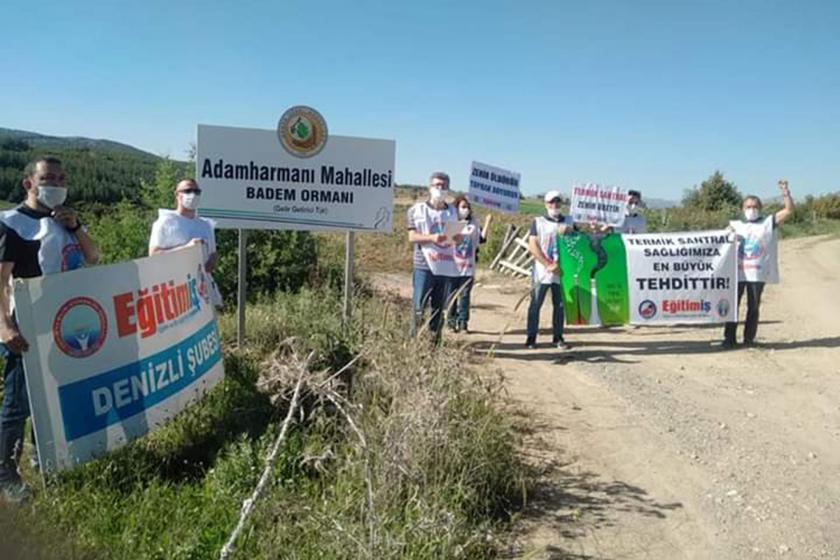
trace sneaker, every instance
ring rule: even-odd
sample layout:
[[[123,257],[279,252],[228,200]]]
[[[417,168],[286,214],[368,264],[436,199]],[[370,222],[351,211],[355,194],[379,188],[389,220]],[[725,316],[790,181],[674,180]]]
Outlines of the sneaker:
[[[27,502],[31,496],[31,492],[28,486],[21,480],[17,479],[0,485],[0,494],[6,503],[15,505]]]
[[[733,340],[724,340],[721,344],[721,348],[726,349],[734,349],[736,346],[736,342]]]
[[[454,333],[458,333],[460,329],[458,325],[454,324],[449,324],[448,327],[449,331]]]
[[[469,330],[467,326],[467,323],[462,322],[458,324],[458,326],[459,330],[465,333],[469,334],[470,331]]]
[[[568,350],[572,348],[568,343],[566,343],[562,336],[561,338],[554,340],[554,344],[558,349],[563,350]]]
[[[754,340],[744,340],[743,345],[745,347],[751,348],[755,348],[758,347],[758,343]]]
[[[536,341],[534,340],[527,340],[525,343],[525,348],[528,349],[535,349],[537,348]]]

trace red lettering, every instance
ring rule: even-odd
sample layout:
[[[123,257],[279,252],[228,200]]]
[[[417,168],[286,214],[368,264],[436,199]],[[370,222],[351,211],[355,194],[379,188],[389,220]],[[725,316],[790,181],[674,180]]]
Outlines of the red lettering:
[[[121,337],[135,333],[137,330],[137,325],[130,320],[134,316],[133,295],[129,293],[120,294],[113,297],[117,324],[118,335]]]

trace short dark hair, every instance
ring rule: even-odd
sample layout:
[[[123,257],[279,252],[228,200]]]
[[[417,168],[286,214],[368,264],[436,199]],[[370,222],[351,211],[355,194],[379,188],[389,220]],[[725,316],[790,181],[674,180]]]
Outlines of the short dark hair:
[[[24,169],[24,176],[28,178],[34,176],[36,172],[38,164],[44,162],[42,163],[57,165],[63,165],[60,159],[54,156],[46,155],[33,160],[26,165]]]
[[[637,190],[629,190],[628,193],[628,197],[630,197],[634,196],[640,199],[642,198],[642,196],[641,191]]]
[[[758,205],[759,209],[763,209],[763,204],[761,200],[758,196],[754,195],[748,195],[742,199],[742,206],[749,200],[755,200]]]
[[[448,186],[449,184],[450,186],[450,178],[448,174],[444,172],[439,171],[433,172],[430,177],[430,184],[433,179],[438,179],[445,180]]]

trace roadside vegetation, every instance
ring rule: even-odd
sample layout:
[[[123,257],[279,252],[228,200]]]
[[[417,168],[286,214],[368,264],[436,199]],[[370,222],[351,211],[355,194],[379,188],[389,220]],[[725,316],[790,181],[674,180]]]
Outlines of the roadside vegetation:
[[[16,510],[0,507],[0,528],[5,546],[26,548],[28,558],[215,558],[237,520],[239,509],[258,481],[268,450],[289,407],[293,385],[303,375],[304,399],[272,474],[272,484],[236,546],[235,558],[490,558],[500,553],[501,539],[524,502],[531,481],[518,453],[519,433],[503,407],[501,380],[477,367],[477,357],[454,345],[437,348],[408,339],[405,304],[370,292],[365,274],[411,271],[412,250],[404,233],[407,206],[424,195],[421,187],[398,189],[392,234],[357,235],[357,289],[353,319],[345,325],[340,319],[344,235],[297,232],[250,232],[248,246],[248,345],[240,349],[235,342],[236,232],[223,230],[217,236],[221,258],[215,275],[228,305],[219,317],[225,352],[225,379],[203,399],[161,429],[101,459],[50,479],[46,492],[24,456],[25,475],[37,494],[32,504]],[[83,151],[62,153],[79,164],[68,173],[89,169],[91,177],[116,177],[116,186],[102,199],[94,186],[77,191],[76,204],[108,263],[145,256],[149,229],[158,209],[172,206],[172,187],[188,170],[184,164],[166,159],[134,166],[117,154],[124,177],[97,171],[103,157]],[[720,228],[739,213],[741,193],[718,173],[687,193],[680,207],[646,211],[651,232]],[[803,199],[782,231],[785,236],[840,232],[840,194]],[[543,205],[523,200],[523,212],[515,216],[495,214],[491,239],[481,250],[480,264],[488,264],[498,250],[508,223],[525,228]],[[0,187],[13,202],[22,195],[10,181],[35,151],[20,143],[0,149]]]
[[[247,346],[236,347],[234,304],[220,315],[226,378],[204,398],[157,431],[101,459],[50,478],[46,491],[27,461],[33,452],[28,442],[23,460],[24,474],[36,494],[31,504],[15,509],[0,506],[0,526],[6,546],[21,546],[31,558],[215,558],[236,523],[242,501],[250,495],[262,472],[266,454],[288,409],[295,380],[303,374],[303,400],[272,473],[272,483],[236,545],[234,558],[487,558],[495,556],[512,518],[523,504],[529,477],[518,455],[518,431],[502,409],[501,380],[486,373],[478,376],[475,358],[459,347],[436,347],[409,339],[404,304],[372,295],[360,281],[351,322],[341,322],[342,251],[325,237],[297,232],[262,232],[249,237]],[[83,218],[99,244],[107,263],[145,255],[148,232],[157,207],[170,207],[171,189],[181,172],[176,162],[162,161],[150,181],[143,181],[137,202],[124,201],[111,208],[81,203]],[[234,303],[236,237],[222,230],[218,236],[222,256],[216,275],[229,304]]]

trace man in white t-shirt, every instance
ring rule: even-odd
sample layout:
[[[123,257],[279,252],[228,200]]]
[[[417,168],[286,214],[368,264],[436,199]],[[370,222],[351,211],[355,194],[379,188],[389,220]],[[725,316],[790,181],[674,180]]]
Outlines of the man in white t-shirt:
[[[757,196],[751,195],[744,198],[742,205],[744,220],[731,220],[729,227],[736,234],[738,243],[738,305],[745,291],[747,295],[747,311],[744,330],[744,346],[754,346],[759,319],[759,308],[765,283],[779,283],[777,247],[778,243],[778,227],[793,213],[794,205],[786,180],[779,180],[778,185],[783,198],[784,208],[769,216],[762,216],[762,202]],[[737,323],[729,322],[725,324],[723,348],[735,348]]]
[[[646,219],[639,211],[641,203],[641,192],[637,190],[629,190],[627,208],[625,219],[623,226],[615,229],[615,233],[639,234],[647,232]]]
[[[204,257],[204,269],[208,274],[212,274],[218,259],[213,223],[208,219],[199,217],[197,213],[200,203],[201,190],[195,179],[184,179],[177,184],[175,189],[176,203],[176,210],[159,209],[159,216],[153,225],[149,241],[149,256],[164,253],[184,246],[201,245]],[[218,289],[210,276],[210,297],[215,306],[220,307],[222,302]]]
[[[453,243],[460,243],[462,239],[461,235],[456,233],[450,241],[446,234],[447,224],[458,221],[457,209],[446,201],[446,195],[449,191],[449,176],[442,172],[436,172],[431,175],[427,200],[414,204],[407,212],[408,241],[414,245],[413,272],[413,303],[411,329],[414,337],[420,327],[425,307],[430,306],[429,329],[436,343],[440,340],[444,309],[451,278],[461,277],[455,259]]]
[[[531,299],[528,311],[526,344],[526,348],[536,348],[536,340],[538,331],[540,310],[545,299],[547,292],[551,291],[553,308],[552,321],[552,344],[561,349],[569,348],[563,337],[564,321],[564,308],[562,288],[560,284],[560,275],[557,236],[564,235],[572,230],[572,226],[568,224],[560,209],[562,198],[559,191],[554,190],[547,193],[544,198],[546,211],[545,215],[535,218],[532,222],[529,232],[529,251],[534,257],[532,276]]]

